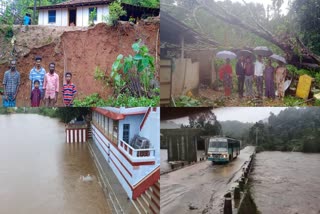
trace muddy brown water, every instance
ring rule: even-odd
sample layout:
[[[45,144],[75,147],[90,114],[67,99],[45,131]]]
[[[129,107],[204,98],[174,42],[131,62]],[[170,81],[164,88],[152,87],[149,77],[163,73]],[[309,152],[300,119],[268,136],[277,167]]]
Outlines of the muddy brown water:
[[[19,114],[12,115],[0,115],[0,209],[0,213],[12,213],[17,214],[34,213],[49,214],[64,213],[68,214],[93,213],[98,214],[111,213],[111,211],[99,182],[98,175],[86,144],[65,144],[65,136],[64,125],[57,120],[42,116],[30,114],[29,115]],[[94,181],[90,182],[83,182],[79,176],[88,174],[92,175]]]
[[[281,214],[320,214],[320,154],[309,154],[294,152],[263,152],[256,155],[255,168],[252,175],[253,179],[253,196],[259,211],[264,214],[274,213]]]

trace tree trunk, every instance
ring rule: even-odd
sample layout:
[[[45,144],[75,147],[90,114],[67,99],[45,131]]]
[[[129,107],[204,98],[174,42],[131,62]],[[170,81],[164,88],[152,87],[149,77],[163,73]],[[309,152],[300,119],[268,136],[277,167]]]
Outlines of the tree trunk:
[[[232,25],[246,30],[264,39],[269,42],[274,44],[286,53],[285,57],[289,63],[299,67],[309,66],[305,64],[320,64],[320,57],[308,49],[296,35],[292,36],[287,34],[282,39],[274,35],[266,29],[260,24],[256,22],[257,28],[244,22],[236,16],[232,14],[227,11],[222,7],[215,3],[215,7],[210,6],[206,4],[206,0],[202,2],[198,0],[198,4],[202,5],[202,8],[214,16],[227,23]],[[300,57],[295,51],[296,48],[298,48],[302,54]],[[225,14],[224,16],[220,14],[215,9],[218,8]],[[292,40],[296,41],[296,44],[293,44]],[[307,62],[309,63],[302,63]]]

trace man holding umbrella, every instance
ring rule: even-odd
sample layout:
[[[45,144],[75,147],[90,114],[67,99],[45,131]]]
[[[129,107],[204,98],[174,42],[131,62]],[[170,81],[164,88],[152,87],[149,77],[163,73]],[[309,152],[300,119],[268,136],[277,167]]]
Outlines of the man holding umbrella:
[[[245,60],[244,56],[240,56],[240,57],[236,65],[236,72],[238,79],[238,92],[240,100],[242,98],[243,98],[244,85],[245,75]]]
[[[257,90],[258,94],[258,98],[261,98],[263,93],[263,73],[265,69],[265,65],[263,63],[261,54],[260,56],[259,54],[258,59],[255,64],[255,69],[254,74],[256,82]]]

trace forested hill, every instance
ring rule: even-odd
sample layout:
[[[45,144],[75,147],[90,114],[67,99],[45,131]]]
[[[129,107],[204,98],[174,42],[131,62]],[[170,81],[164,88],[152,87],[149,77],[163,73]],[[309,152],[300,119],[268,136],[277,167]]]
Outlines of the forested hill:
[[[239,139],[244,139],[248,133],[250,128],[255,124],[253,123],[244,123],[237,121],[220,121],[220,122],[222,129],[224,135],[234,138]]]
[[[268,119],[268,124],[261,123],[257,123],[251,127],[249,131],[248,136],[247,142],[252,144],[256,144],[256,135],[258,136],[257,138],[258,150],[270,150],[291,151],[314,152],[320,152],[320,108],[312,107],[307,108],[289,108],[280,112],[277,116],[271,113],[270,117]]]

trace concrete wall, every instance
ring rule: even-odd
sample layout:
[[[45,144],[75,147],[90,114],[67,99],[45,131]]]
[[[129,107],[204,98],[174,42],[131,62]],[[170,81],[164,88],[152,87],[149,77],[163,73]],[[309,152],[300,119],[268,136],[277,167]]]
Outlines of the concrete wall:
[[[60,8],[56,9],[53,10],[56,10],[56,22],[54,23],[49,23],[48,16],[48,11],[50,10],[40,10],[39,13],[38,21],[38,25],[58,26],[68,26],[68,9],[64,8]]]
[[[174,62],[174,70],[172,76],[172,95],[175,96],[179,96],[184,94],[188,91],[195,88],[198,88],[199,84],[199,63],[197,62],[192,63],[192,59],[176,59]]]
[[[89,24],[89,8],[93,7],[97,7],[97,21],[95,21],[95,24],[99,23],[104,22],[103,17],[109,15],[109,10],[108,5],[101,5],[99,6],[93,6],[77,7],[76,18],[76,26],[88,26]],[[56,22],[54,23],[48,23],[48,9],[42,10],[39,11],[38,24],[39,25],[64,26],[68,26],[69,24],[69,10],[66,8],[57,8],[59,9],[54,9],[52,10],[56,10]]]
[[[129,144],[131,139],[133,138],[135,134],[139,134],[139,127],[144,115],[135,115],[133,116],[126,116],[125,120],[120,120],[119,123],[119,139],[123,139],[123,124],[130,124],[129,138],[129,142],[125,142]]]
[[[123,138],[123,124],[130,124],[130,139],[136,134],[147,138],[151,141],[151,145],[155,150],[155,157],[132,157],[121,148],[120,144],[116,145],[115,143],[110,142],[108,138],[100,131],[101,127],[97,127],[92,123],[92,134],[93,142],[95,143],[105,159],[108,163],[117,177],[130,198],[133,196],[133,187],[135,190],[137,184],[158,167],[160,166],[160,108],[150,108],[150,113],[146,116],[142,114],[138,115],[127,115],[124,119],[119,121],[119,136],[118,140]],[[98,123],[100,119],[100,125],[103,117],[100,113],[94,112],[93,119],[94,123]],[[143,165],[149,161],[154,161],[156,164]],[[141,124],[143,120],[145,120],[144,125],[140,131]]]
[[[88,26],[89,24],[89,8],[93,7],[95,6],[86,6],[84,7],[78,7],[77,10],[77,26]],[[95,21],[95,24],[103,22],[105,22],[103,19],[104,16],[108,16],[109,14],[109,9],[107,5],[104,5],[100,6],[96,6],[97,8],[97,21]]]
[[[216,73],[213,64],[214,55],[215,55],[213,50],[196,50],[198,51],[193,51],[187,52],[187,56],[189,56],[195,61],[199,62],[200,82],[207,85],[211,85],[216,79]]]
[[[150,173],[155,169],[160,166],[160,108],[158,107],[156,108],[151,108],[148,116],[145,120],[145,122],[141,130],[140,131],[140,136],[142,136],[150,140],[151,147],[155,149],[155,164],[145,168],[145,170],[141,171],[139,175],[140,179],[140,180]]]

